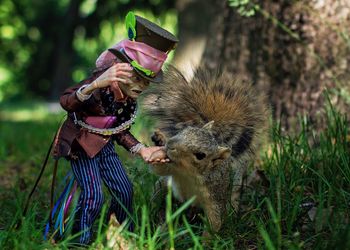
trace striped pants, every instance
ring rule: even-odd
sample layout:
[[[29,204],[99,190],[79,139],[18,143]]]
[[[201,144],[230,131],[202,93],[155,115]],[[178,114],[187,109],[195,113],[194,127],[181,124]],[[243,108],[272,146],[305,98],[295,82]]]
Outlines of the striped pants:
[[[110,214],[114,213],[119,223],[122,223],[132,212],[132,201],[133,191],[132,186],[115,151],[113,142],[109,142],[94,158],[90,158],[83,152],[80,153],[77,160],[71,160],[71,164],[74,175],[81,189],[75,220],[73,231],[81,233],[80,238],[80,243],[87,244],[91,241],[91,232],[92,226],[98,215],[102,207],[104,201],[102,187],[102,181],[104,182],[112,196],[111,203],[108,214],[108,219]],[[132,230],[132,223],[129,229]]]

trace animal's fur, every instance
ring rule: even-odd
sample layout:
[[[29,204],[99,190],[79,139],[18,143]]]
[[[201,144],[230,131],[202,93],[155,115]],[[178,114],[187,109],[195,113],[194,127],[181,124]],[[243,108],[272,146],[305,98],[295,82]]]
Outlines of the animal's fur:
[[[261,139],[266,133],[268,114],[268,109],[264,95],[260,93],[249,83],[243,82],[227,72],[215,72],[202,68],[197,71],[191,81],[187,81],[183,75],[173,67],[170,67],[165,75],[164,82],[150,89],[148,93],[148,98],[154,100],[146,105],[149,114],[157,120],[159,132],[155,135],[156,141],[165,143],[166,151],[171,163],[154,165],[153,169],[156,174],[172,178],[174,194],[178,199],[183,200],[196,196],[196,204],[203,208],[214,231],[219,231],[227,205],[230,200],[235,207],[239,193],[239,189],[248,164],[252,161],[261,143]]]

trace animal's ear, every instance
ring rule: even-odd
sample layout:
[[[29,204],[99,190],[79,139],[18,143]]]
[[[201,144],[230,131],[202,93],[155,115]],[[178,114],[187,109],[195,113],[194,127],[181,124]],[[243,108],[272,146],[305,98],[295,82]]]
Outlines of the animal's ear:
[[[227,147],[223,147],[219,146],[218,149],[217,153],[213,160],[213,166],[216,166],[220,164],[229,157],[230,157],[232,150]]]
[[[211,121],[205,124],[202,128],[208,130],[212,130],[212,128],[214,124],[214,120]]]

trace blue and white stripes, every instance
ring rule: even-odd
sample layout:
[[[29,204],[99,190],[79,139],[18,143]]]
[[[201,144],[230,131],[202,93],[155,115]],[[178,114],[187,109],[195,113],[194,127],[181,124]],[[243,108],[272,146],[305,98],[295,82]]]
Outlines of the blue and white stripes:
[[[81,233],[80,238],[80,243],[84,244],[88,244],[91,239],[91,228],[98,215],[101,210],[104,200],[102,188],[102,181],[104,182],[112,196],[112,198],[108,216],[112,213],[114,213],[119,223],[122,223],[132,211],[132,200],[133,192],[132,185],[128,178],[122,165],[115,151],[113,143],[109,142],[94,158],[89,158],[84,152],[78,153],[78,160],[71,160],[71,164],[74,175],[81,189],[78,205],[77,217],[74,227],[78,229]],[[132,225],[128,228],[132,231]]]

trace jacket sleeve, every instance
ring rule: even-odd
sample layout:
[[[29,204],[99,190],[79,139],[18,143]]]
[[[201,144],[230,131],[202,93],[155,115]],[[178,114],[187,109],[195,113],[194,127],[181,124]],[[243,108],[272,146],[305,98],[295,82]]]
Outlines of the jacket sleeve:
[[[117,143],[122,146],[127,150],[130,151],[131,148],[139,143],[140,143],[130,132],[129,130],[126,130],[122,132],[115,135],[114,137]]]
[[[98,74],[94,74],[88,78],[82,81],[78,84],[72,87],[67,88],[63,93],[60,98],[60,103],[63,109],[69,112],[73,112],[81,110],[84,107],[94,104],[93,100],[90,100],[94,98],[91,98],[83,102],[79,100],[76,94],[77,90],[82,86],[86,84],[89,84],[95,80],[101,73],[100,71]]]
[[[60,103],[63,109],[64,109],[69,112],[73,112],[81,110],[85,105],[86,107],[86,102],[89,102],[89,100],[83,102],[78,99],[76,95],[77,90],[82,86],[86,84],[89,84],[96,79],[95,75],[92,76],[82,81],[77,85],[66,89],[63,93],[60,98]]]

